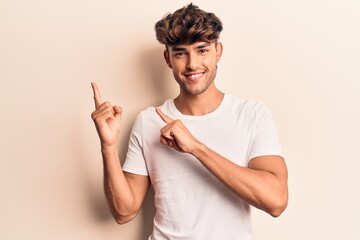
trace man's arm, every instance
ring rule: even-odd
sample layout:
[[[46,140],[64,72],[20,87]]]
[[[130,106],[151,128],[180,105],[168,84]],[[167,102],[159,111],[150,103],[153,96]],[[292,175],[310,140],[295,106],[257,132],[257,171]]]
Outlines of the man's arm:
[[[287,175],[287,170],[284,159],[279,156],[262,156],[251,159],[249,163],[249,167],[242,167],[223,157],[206,146],[193,137],[189,131],[180,120],[173,120],[160,111],[160,109],[156,109],[157,112],[167,125],[159,131],[161,131],[160,139],[161,143],[180,151],[192,154],[215,176],[243,200],[256,207],[265,211],[275,217],[280,215],[286,207],[288,200]]]
[[[104,167],[104,188],[109,207],[117,223],[122,224],[130,221],[135,218],[140,209],[150,184],[149,177],[140,175],[123,172],[119,159],[118,153],[116,149],[106,149],[102,148],[102,152]]]
[[[105,193],[109,206],[114,217],[119,224],[125,223],[133,219],[137,214],[141,206],[144,199],[150,183],[148,176],[144,176],[133,174],[123,172],[119,159],[117,145],[120,129],[120,121],[122,110],[119,106],[113,106],[108,102],[102,102],[99,90],[96,84],[92,82],[92,87],[94,92],[95,110],[91,115],[96,127],[101,143],[101,148],[104,166],[104,185]]]
[[[191,154],[193,154],[206,168],[231,190],[241,198],[250,204],[268,213],[274,217],[278,216],[283,212],[287,205],[288,198],[287,179],[287,170],[284,159],[279,156],[262,156],[253,158],[249,163],[249,167],[242,167],[232,162],[218,154],[204,145],[200,143]]]

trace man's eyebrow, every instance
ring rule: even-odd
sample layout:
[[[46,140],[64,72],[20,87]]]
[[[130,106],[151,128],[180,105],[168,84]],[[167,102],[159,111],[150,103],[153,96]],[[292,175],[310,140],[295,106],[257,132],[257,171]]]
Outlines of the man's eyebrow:
[[[196,47],[198,49],[204,48],[210,46],[211,44],[207,42],[205,43],[204,43]]]
[[[172,51],[178,52],[181,51],[185,51],[185,48],[184,48],[173,46],[172,49]]]

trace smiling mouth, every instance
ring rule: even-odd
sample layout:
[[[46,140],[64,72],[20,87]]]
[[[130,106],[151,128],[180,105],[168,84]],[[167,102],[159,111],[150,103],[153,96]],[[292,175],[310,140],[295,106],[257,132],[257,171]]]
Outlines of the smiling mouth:
[[[184,74],[188,80],[195,81],[196,81],[202,77],[204,73],[202,72],[198,73],[196,73]]]

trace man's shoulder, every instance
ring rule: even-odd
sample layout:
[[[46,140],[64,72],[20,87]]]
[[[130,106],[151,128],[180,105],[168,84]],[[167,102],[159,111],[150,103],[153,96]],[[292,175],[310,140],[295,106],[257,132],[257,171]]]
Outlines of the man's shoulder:
[[[226,94],[227,102],[226,100],[226,105],[231,108],[237,111],[255,112],[262,108],[265,108],[265,105],[260,101],[252,99],[247,99],[243,98],[230,94]]]

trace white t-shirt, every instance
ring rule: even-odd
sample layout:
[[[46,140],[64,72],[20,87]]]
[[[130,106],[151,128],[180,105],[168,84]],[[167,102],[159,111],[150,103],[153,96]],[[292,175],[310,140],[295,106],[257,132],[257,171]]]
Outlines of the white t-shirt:
[[[130,138],[127,156],[123,170],[131,173],[149,176],[155,193],[155,207],[154,228],[149,240],[160,240],[164,239],[179,240],[240,240],[252,239],[252,234],[250,205],[243,201],[231,191],[213,175],[191,154],[181,153],[167,146],[160,143],[160,130],[165,124],[157,114],[155,108],[151,107],[139,114],[135,122]],[[208,114],[200,116],[182,115],[175,106],[173,100],[168,100],[161,106],[161,110],[172,119],[181,119],[193,136],[220,155],[241,166],[247,167],[249,160],[257,156],[268,155],[282,155],[275,126],[269,110],[262,104],[254,101],[243,100],[225,93],[224,99],[216,110]]]

